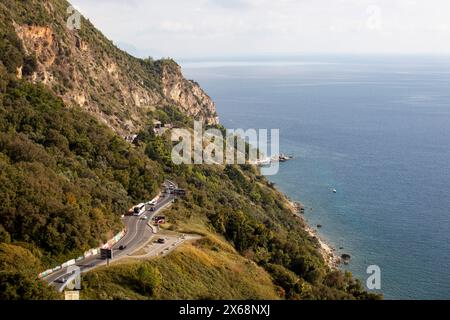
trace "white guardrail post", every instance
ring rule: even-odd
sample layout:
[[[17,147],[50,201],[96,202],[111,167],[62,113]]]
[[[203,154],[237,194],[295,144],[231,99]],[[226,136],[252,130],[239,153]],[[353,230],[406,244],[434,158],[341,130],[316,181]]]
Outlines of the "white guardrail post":
[[[87,251],[81,256],[75,259],[70,260],[52,269],[49,269],[43,272],[38,275],[38,278],[42,278],[46,277],[51,274],[62,269],[76,264],[76,263],[81,261],[91,256],[96,255],[99,253],[99,248],[94,248],[96,249],[91,249]],[[105,244],[101,247],[108,245],[108,246],[112,246],[122,239],[126,232],[126,229],[124,229],[121,231],[115,236],[111,239]]]

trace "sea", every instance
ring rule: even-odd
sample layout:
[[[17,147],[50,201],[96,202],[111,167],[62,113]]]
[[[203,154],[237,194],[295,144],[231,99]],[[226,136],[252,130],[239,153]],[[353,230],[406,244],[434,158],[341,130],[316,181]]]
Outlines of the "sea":
[[[253,57],[222,59],[180,60],[184,75],[198,82],[215,102],[221,123],[227,128],[280,129],[280,151],[295,158],[281,164],[278,174],[267,177],[293,200],[299,201],[305,205],[305,218],[314,229],[319,225],[318,234],[341,254],[351,254],[350,264],[340,266],[344,270],[348,270],[365,285],[368,277],[367,268],[373,265],[380,267],[380,291],[386,299],[450,299],[450,56],[388,56],[360,56],[304,55],[306,56]]]

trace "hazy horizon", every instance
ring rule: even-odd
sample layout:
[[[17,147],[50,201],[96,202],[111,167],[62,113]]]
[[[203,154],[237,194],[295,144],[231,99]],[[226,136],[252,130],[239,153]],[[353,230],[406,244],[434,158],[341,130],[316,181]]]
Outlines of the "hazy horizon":
[[[280,0],[276,1],[262,0],[194,0],[189,2],[178,0],[163,2],[154,0],[140,1],[99,0],[94,2],[87,0],[72,0],[72,4],[89,19],[117,45],[131,54],[140,57],[151,56],[157,58],[170,56],[179,59],[186,59],[204,57],[223,57],[265,55],[346,54],[450,54],[450,25],[449,20],[450,2],[442,0],[421,1],[413,0],[321,0],[317,1],[301,0]]]

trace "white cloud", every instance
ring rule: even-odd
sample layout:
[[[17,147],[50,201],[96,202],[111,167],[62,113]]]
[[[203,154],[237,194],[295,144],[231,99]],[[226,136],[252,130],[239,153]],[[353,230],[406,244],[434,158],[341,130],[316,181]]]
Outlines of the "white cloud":
[[[446,0],[276,0],[154,0],[141,1],[96,0],[72,0],[74,4],[116,43],[123,43],[146,55],[183,57],[202,56],[250,55],[260,53],[298,53],[302,52],[357,53],[450,53],[450,2]]]

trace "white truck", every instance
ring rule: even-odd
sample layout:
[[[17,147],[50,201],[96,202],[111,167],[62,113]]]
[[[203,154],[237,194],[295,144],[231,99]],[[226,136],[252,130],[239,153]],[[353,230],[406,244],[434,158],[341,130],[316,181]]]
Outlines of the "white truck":
[[[145,204],[146,203],[142,203],[137,205],[136,205],[133,210],[133,215],[136,216],[140,216],[146,211]]]

